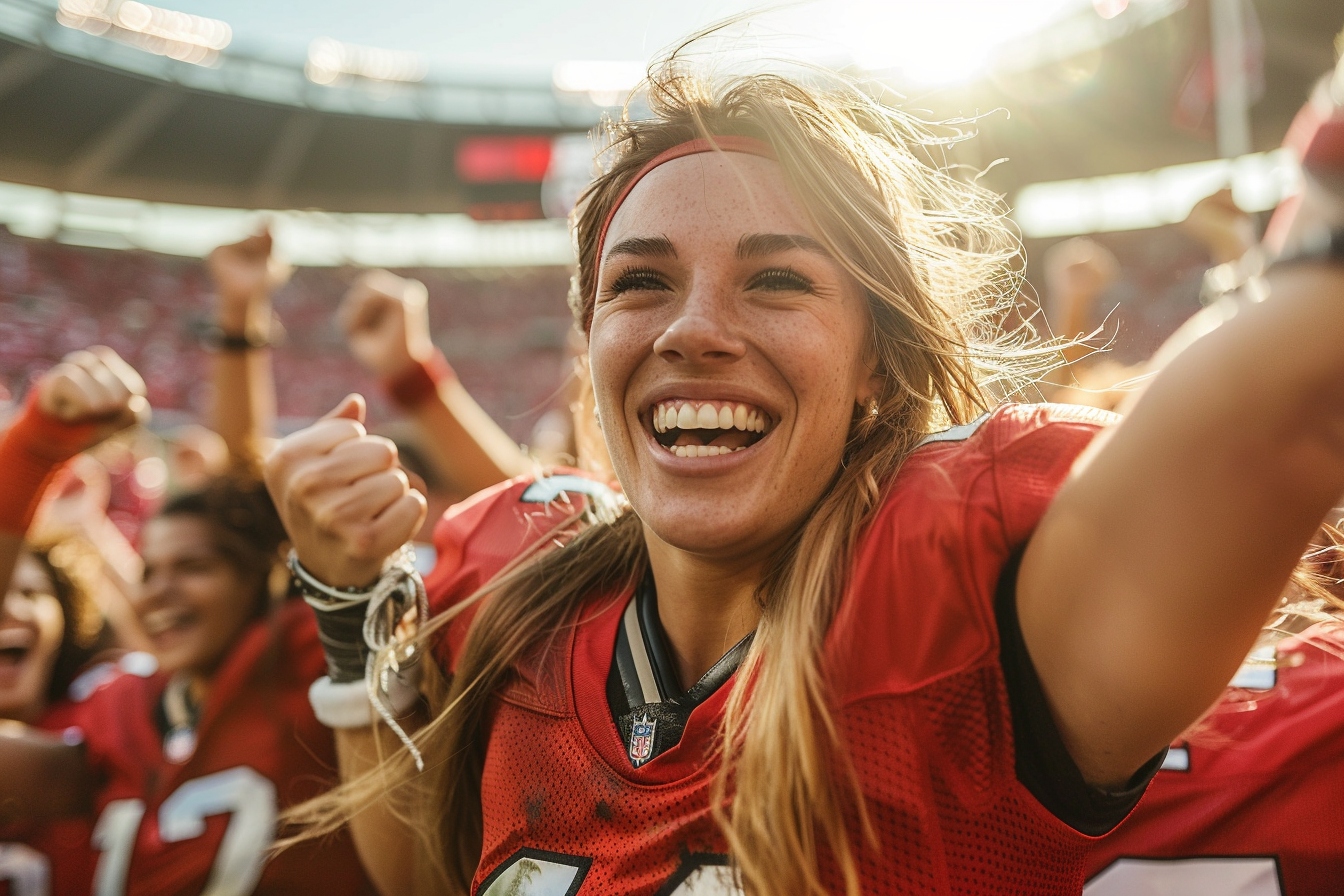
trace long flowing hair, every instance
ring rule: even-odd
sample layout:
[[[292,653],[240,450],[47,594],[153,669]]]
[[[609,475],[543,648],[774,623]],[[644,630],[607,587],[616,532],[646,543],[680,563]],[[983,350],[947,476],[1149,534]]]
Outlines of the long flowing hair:
[[[708,135],[748,135],[768,142],[819,239],[867,294],[872,355],[880,378],[875,410],[855,408],[843,456],[817,504],[772,560],[756,594],[761,616],[755,639],[733,684],[722,726],[712,805],[742,884],[749,893],[823,894],[822,860],[837,867],[847,894],[858,894],[857,851],[875,846],[860,790],[829,697],[822,643],[841,598],[855,545],[904,460],[928,432],[975,418],[1006,392],[993,381],[1010,383],[1045,354],[1028,350],[1026,333],[1005,334],[1001,323],[1020,286],[1020,244],[997,197],[940,163],[947,134],[881,104],[860,87],[842,81],[823,86],[777,75],[738,76],[714,84],[688,73],[673,56],[646,83],[649,118],[608,122],[603,171],[582,197],[573,222],[579,262],[569,300],[576,319],[586,328],[596,293],[598,231],[630,177],[661,152],[684,141]],[[590,521],[577,512],[467,602],[421,628],[425,639],[461,610],[483,599],[451,678],[430,691],[435,717],[414,736],[427,764],[419,774],[406,750],[389,751],[374,770],[290,815],[313,833],[328,832],[375,800],[403,815],[422,838],[420,853],[434,890],[466,893],[479,862],[482,845],[481,783],[488,717],[496,695],[521,661],[542,660],[559,634],[633,586],[648,566],[642,523],[635,510],[624,506]]]

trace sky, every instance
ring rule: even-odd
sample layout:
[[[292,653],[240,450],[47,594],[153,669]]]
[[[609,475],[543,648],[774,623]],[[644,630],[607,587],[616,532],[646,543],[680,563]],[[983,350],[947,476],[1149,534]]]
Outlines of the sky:
[[[349,43],[424,53],[433,76],[450,77],[468,74],[493,79],[533,81],[548,78],[556,63],[565,60],[645,61],[676,40],[724,17],[764,7],[757,0],[406,0],[157,0],[157,5],[228,21],[235,34],[230,50],[301,61],[311,40],[322,35]],[[868,67],[905,66],[918,69],[934,80],[947,81],[984,63],[990,48],[1080,7],[1090,6],[1093,0],[811,0],[807,2],[776,3],[749,26],[751,37],[773,52],[789,55],[801,39],[824,61],[855,60]]]

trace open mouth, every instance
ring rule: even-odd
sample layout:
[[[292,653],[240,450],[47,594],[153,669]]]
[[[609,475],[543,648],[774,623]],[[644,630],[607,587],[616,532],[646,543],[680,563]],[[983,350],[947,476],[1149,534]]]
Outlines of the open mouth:
[[[694,401],[673,399],[656,403],[651,410],[652,427],[655,440],[671,453],[679,457],[708,457],[740,451],[757,443],[773,429],[774,423],[763,409],[739,402],[721,401]]]
[[[13,667],[22,664],[34,647],[36,642],[36,634],[29,629],[10,628],[0,631],[0,667]]]
[[[187,629],[196,623],[196,614],[187,609],[179,607],[163,607],[151,611],[142,616],[141,623],[146,633],[151,637],[158,637],[173,632]]]

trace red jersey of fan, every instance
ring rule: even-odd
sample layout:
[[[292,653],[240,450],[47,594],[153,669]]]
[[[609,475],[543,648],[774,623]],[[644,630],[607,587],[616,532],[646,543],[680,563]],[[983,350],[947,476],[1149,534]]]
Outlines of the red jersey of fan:
[[[1028,538],[1075,459],[1108,416],[1090,410],[1007,405],[976,424],[933,437],[908,459],[860,544],[844,600],[828,634],[825,655],[837,711],[881,847],[858,849],[859,884],[863,893],[1076,893],[1082,888],[1085,853],[1092,841],[1049,814],[1015,777],[1011,715],[999,655],[993,600],[1002,568]],[[482,780],[483,852],[472,892],[497,896],[524,882],[535,895],[618,894],[637,896],[736,893],[724,841],[710,813],[711,748],[732,682],[720,688],[693,710],[679,743],[634,769],[607,704],[606,684],[628,595],[596,595],[580,621],[562,634],[541,665],[523,663],[515,680],[499,695],[490,730]],[[498,487],[444,518],[435,536],[443,561],[430,580],[434,607],[441,610],[466,597],[568,507],[543,510],[522,500],[537,485],[519,481]],[[437,653],[450,669],[472,614],[465,613],[448,628]],[[834,867],[826,860],[821,870],[831,890],[844,889]]]
[[[90,893],[96,856],[91,847],[93,821],[91,817],[79,816],[36,822],[0,825],[0,896],[86,896]],[[79,696],[69,696],[51,706],[34,727],[50,732],[61,732],[69,726],[78,713]],[[110,664],[101,664],[80,679],[103,673],[112,675],[114,667]]]
[[[1240,896],[1303,896],[1339,892],[1344,885],[1344,673],[1344,631],[1336,624],[1323,624],[1278,644],[1276,664],[1248,664],[1216,708],[1187,738],[1177,742],[1136,809],[1090,856],[1087,896],[1156,896],[1171,893],[1234,893]]]
[[[305,844],[266,861],[280,809],[316,795],[336,780],[333,733],[316,721],[307,699],[308,686],[326,670],[311,611],[299,601],[290,601],[267,620],[255,623],[242,635],[215,676],[197,727],[195,751],[178,764],[165,757],[164,735],[158,720],[167,677],[119,675],[92,693],[76,719],[85,736],[87,761],[99,780],[92,845],[96,854],[95,896],[174,896],[317,893],[333,896],[371,892],[347,836]]]

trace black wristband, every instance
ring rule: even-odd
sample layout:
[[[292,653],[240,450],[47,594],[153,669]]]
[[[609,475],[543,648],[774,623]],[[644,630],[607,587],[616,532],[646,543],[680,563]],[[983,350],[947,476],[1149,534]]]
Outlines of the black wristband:
[[[327,585],[314,577],[300,562],[296,552],[291,551],[288,562],[291,573],[291,590],[302,597],[315,611],[319,637],[327,662],[328,676],[334,684],[364,679],[369,651],[364,634],[364,625],[373,586],[362,588],[339,588]]]
[[[348,605],[337,609],[316,611],[319,638],[326,658],[328,676],[333,683],[340,683],[363,680],[365,676],[368,650],[364,637],[364,625],[367,602]]]
[[[217,325],[211,324],[202,327],[199,333],[199,339],[202,345],[211,350],[227,352],[243,352],[272,347],[272,342],[268,337],[253,333],[232,333]]]

